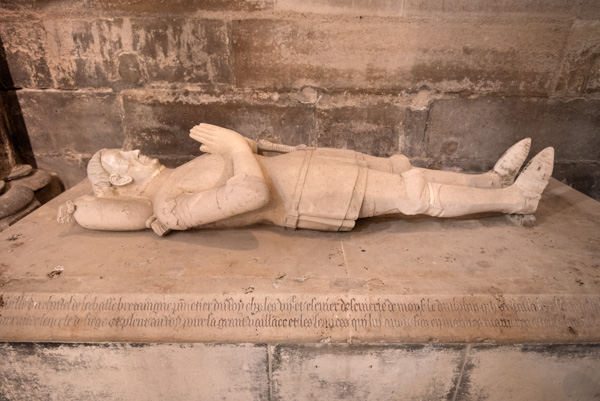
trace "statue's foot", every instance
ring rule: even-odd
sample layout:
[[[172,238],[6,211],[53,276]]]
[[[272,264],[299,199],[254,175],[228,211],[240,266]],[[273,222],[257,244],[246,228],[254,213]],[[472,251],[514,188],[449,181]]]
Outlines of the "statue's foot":
[[[547,185],[553,171],[554,157],[554,150],[551,146],[538,153],[534,158],[533,157],[516,180],[514,184],[524,198],[525,204],[521,210],[516,214],[532,214],[537,210],[538,204],[542,193]]]
[[[511,185],[524,162],[530,150],[531,140],[530,138],[525,138],[512,146],[503,154],[497,162],[492,170],[495,173],[500,177],[500,183],[502,187],[505,187]]]

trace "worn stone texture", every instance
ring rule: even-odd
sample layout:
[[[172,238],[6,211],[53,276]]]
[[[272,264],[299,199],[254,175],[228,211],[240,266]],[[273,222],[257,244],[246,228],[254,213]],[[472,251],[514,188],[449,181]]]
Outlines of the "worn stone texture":
[[[0,33],[10,45],[7,49],[7,57],[16,87],[51,88],[69,89],[113,87],[136,87],[153,82],[211,84],[229,82],[228,50],[226,28],[222,21],[201,19],[190,19],[178,17],[167,17],[159,19],[124,18],[86,20],[68,19],[36,21],[3,21]]]
[[[195,0],[191,1],[187,0],[178,0],[166,2],[158,0],[147,1],[143,0],[137,0],[125,2],[117,0],[94,0],[89,2],[91,7],[99,8],[110,11],[114,10],[118,11],[135,12],[162,13],[188,13],[196,11],[254,11],[267,10],[273,7],[274,0]]]
[[[36,155],[36,160],[38,167],[55,175],[64,189],[73,187],[83,180],[87,175],[87,164],[92,155],[88,154],[67,153],[68,154],[44,155]]]
[[[509,13],[521,13],[530,15],[547,14],[554,14],[558,16],[575,15],[577,10],[575,2],[567,0],[552,0],[548,1],[528,0],[489,1],[481,0],[461,0],[449,2],[442,0],[405,0],[405,15],[410,16],[426,16],[444,14],[486,14]]]
[[[600,398],[600,357],[597,346],[538,346],[534,345],[495,347],[477,345],[471,349],[464,366],[461,383],[458,393],[457,400],[531,400],[594,400]]]
[[[573,26],[565,53],[565,60],[562,67],[562,71],[558,80],[556,90],[560,92],[572,95],[587,93],[597,93],[600,89],[600,21],[576,21]]]
[[[277,0],[275,4],[275,10],[315,13],[322,14],[355,15],[360,17],[365,16],[381,16],[385,17],[396,16],[402,16],[404,13],[404,0],[399,1],[389,0],[361,0],[348,2],[344,0],[328,0],[324,1],[306,0],[301,2],[292,0]]]
[[[274,348],[272,367],[273,373],[273,400],[297,400],[316,399],[339,400],[439,400],[452,398],[453,386],[458,380],[462,356],[462,346],[434,346],[412,345],[403,346],[377,345],[356,345],[342,346],[322,344],[323,345],[279,345]]]
[[[310,85],[341,90],[417,90],[423,86],[451,92],[459,91],[540,94],[549,93],[553,87],[555,71],[560,61],[560,48],[568,35],[568,25],[560,22],[548,23],[528,23],[516,25],[497,22],[473,24],[469,21],[433,21],[429,20],[407,21],[322,19],[318,24],[308,20],[292,20],[251,19],[231,22],[234,59],[234,72],[237,85],[284,90]]]
[[[598,398],[600,380],[598,376],[600,353],[598,345],[521,345],[505,346],[457,344],[453,345],[325,344],[291,345],[287,344],[261,345],[115,343],[111,344],[3,343],[0,347],[0,396],[4,400],[79,400],[83,399],[146,400],[176,399],[181,400],[295,400],[316,399],[339,400],[500,400],[534,401],[559,400],[593,400]]]
[[[406,107],[401,107],[382,101],[381,103],[318,109],[316,115],[319,128],[317,136],[317,146],[350,149],[378,156],[390,156],[399,152],[399,137],[404,133],[403,128],[403,123],[405,119]]]
[[[581,191],[587,195],[595,199],[600,199],[600,162],[596,161],[588,163],[562,162],[556,162],[554,168],[553,176],[560,180]]]
[[[597,1],[593,0],[583,0],[578,2],[578,18],[585,20],[600,20],[600,5]]]
[[[3,0],[1,5],[8,10],[29,11],[39,11],[55,13],[72,13],[81,10],[89,12],[94,11],[113,12],[162,14],[167,13],[180,13],[184,14],[192,12],[211,11],[257,11],[273,9],[273,0],[175,0],[167,2],[160,0],[145,1],[141,0],[120,1],[116,0],[92,0],[88,1],[82,0]]]
[[[265,345],[210,345],[196,344],[192,345],[174,344],[153,345],[137,344],[38,344],[28,343],[12,344],[2,343],[0,347],[0,398],[7,401],[28,400],[80,400],[89,399],[112,400],[162,400],[166,399],[189,400],[268,400],[269,385],[267,375],[267,351]]]
[[[108,147],[121,147],[123,143],[122,113],[119,101],[116,95],[111,92],[78,92],[74,93],[59,91],[19,91],[18,95],[25,119],[33,150],[36,155],[54,156],[72,153],[92,154],[97,150]]]

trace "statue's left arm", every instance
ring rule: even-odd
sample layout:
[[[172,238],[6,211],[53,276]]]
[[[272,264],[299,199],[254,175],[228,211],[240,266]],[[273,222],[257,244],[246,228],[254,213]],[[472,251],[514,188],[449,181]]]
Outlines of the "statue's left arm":
[[[233,131],[206,124],[202,124],[192,128],[190,136],[203,144],[201,150],[208,153],[227,155],[231,158],[233,165],[233,175],[224,185],[197,193],[183,193],[170,198],[165,198],[155,206],[161,209],[156,211],[158,216],[169,229],[185,229],[211,223],[258,209],[266,205],[269,200],[269,190],[262,171],[247,141],[240,135]]]

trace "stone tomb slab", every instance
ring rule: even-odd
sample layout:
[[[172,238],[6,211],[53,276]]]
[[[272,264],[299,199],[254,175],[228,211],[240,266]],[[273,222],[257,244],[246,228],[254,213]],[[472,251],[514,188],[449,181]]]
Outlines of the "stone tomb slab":
[[[512,223],[503,215],[490,215],[448,220],[425,217],[360,221],[351,233],[325,233],[258,226],[241,229],[177,232],[161,239],[152,232],[103,232],[86,230],[74,224],[60,225],[54,221],[59,204],[91,191],[88,182],[83,182],[0,234],[0,340],[16,342],[131,342],[310,343],[314,342],[415,343],[575,343],[600,341],[600,203],[552,179],[540,203],[535,228],[523,228]]]

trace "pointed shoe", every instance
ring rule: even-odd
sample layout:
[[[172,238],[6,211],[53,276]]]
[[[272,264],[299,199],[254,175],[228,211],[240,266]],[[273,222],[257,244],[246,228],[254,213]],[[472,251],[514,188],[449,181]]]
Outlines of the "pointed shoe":
[[[511,185],[524,162],[529,152],[531,144],[531,138],[525,138],[512,146],[502,155],[493,168],[492,171],[499,175],[500,177],[502,187]]]
[[[554,162],[554,148],[548,147],[536,155],[526,166],[516,180],[514,185],[518,188],[525,199],[525,207],[517,214],[529,214],[534,213],[537,209],[538,203],[542,193],[547,185],[552,174]]]

